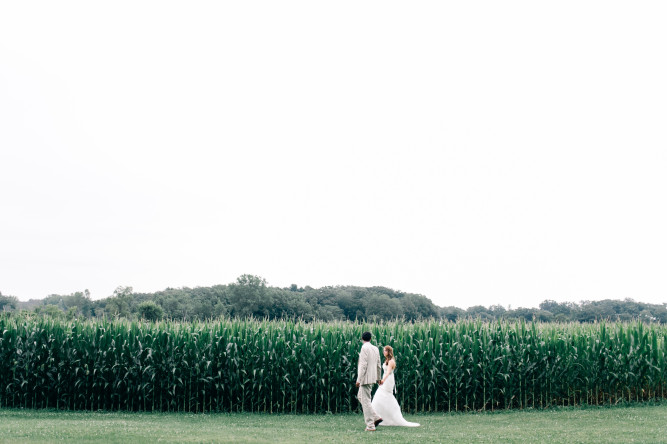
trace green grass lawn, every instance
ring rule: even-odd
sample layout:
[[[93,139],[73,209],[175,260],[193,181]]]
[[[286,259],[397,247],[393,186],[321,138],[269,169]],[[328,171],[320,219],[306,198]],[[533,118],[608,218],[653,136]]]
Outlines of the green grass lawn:
[[[96,442],[132,444],[136,443],[175,442],[303,443],[336,442],[352,443],[361,442],[391,443],[395,442],[492,443],[667,443],[667,404],[655,405],[638,405],[608,408],[570,408],[540,411],[508,411],[499,413],[406,415],[407,420],[422,423],[420,428],[379,427],[377,432],[364,432],[363,415],[293,415],[225,414],[129,413],[75,412],[0,409],[0,443],[25,443],[65,442],[76,443]]]

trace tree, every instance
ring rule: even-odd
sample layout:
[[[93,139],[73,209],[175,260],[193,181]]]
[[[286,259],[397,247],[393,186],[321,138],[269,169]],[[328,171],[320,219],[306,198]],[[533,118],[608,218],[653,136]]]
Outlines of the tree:
[[[271,296],[267,290],[267,283],[265,279],[253,275],[245,274],[237,278],[237,283],[230,285],[230,302],[232,306],[234,316],[245,317],[253,316],[256,317],[268,317],[270,314],[270,310],[273,302]]]
[[[15,309],[18,303],[18,298],[17,298],[13,296],[4,296],[0,291],[0,311],[7,311],[11,309]]]
[[[541,310],[547,311],[557,316],[560,315],[564,315],[558,318],[562,318],[563,316],[568,317],[571,315],[572,309],[572,304],[566,302],[561,304],[553,300],[545,300],[538,305]]]
[[[77,306],[73,306],[68,308],[65,314],[67,320],[71,320],[75,319],[77,314],[79,310]]]
[[[465,314],[463,310],[457,307],[453,306],[448,306],[440,308],[440,317],[447,320],[452,322],[456,322],[459,318],[463,318]]]
[[[489,308],[489,312],[492,313],[495,319],[501,318],[507,311],[502,305],[491,305]]]
[[[313,318],[313,310],[311,306],[306,300],[302,292],[290,290],[274,289],[269,289],[273,302],[273,306],[271,314],[271,318],[281,318],[294,319],[299,318],[309,320]],[[338,306],[334,306],[337,310],[341,312],[341,316],[336,317],[339,319],[344,316]]]
[[[108,299],[105,309],[106,313],[118,317],[129,317],[131,311],[132,295],[133,288],[128,286],[118,286],[114,292],[114,296]]]
[[[521,319],[522,318],[527,321],[533,321],[535,314],[535,310],[527,308],[519,307],[519,308],[512,310],[507,314],[509,318]]]
[[[363,304],[363,298],[358,291],[354,291],[350,288],[336,287],[328,287],[311,292],[317,295],[317,298],[313,298],[311,304],[315,308],[321,305],[337,305],[343,312],[344,317],[349,320],[363,319],[365,310]]]
[[[76,307],[75,315],[82,315],[85,317],[91,317],[93,314],[93,303],[91,300],[89,291],[85,290],[84,292],[76,292],[69,295],[65,295],[51,294],[42,300],[42,305],[54,305],[64,312],[68,312],[72,307]]]
[[[138,305],[137,309],[140,317],[148,321],[157,321],[162,319],[164,315],[164,311],[159,305],[152,301],[145,301]]]
[[[328,305],[324,305],[318,307],[316,314],[316,318],[323,321],[331,321],[345,319],[343,312],[338,306]]]
[[[473,318],[476,318],[487,321],[494,319],[493,313],[488,309],[480,305],[470,307],[466,310],[466,314]]]
[[[35,313],[40,314],[40,315],[57,319],[62,319],[65,315],[62,310],[61,310],[55,305],[50,304],[44,306],[35,308]]]
[[[402,294],[397,299],[403,306],[405,313],[407,319],[414,320],[421,318],[434,318],[438,316],[438,312],[437,307],[433,304],[431,300],[422,295],[408,293],[406,294]],[[409,309],[411,313],[408,313]]]
[[[364,299],[365,318],[369,320],[389,320],[403,317],[404,314],[402,305],[397,298],[390,298],[387,294],[373,293]]]

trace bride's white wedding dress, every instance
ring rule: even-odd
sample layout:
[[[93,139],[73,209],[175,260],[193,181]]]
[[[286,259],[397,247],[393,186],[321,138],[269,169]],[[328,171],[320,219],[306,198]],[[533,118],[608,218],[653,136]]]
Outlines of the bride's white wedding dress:
[[[378,425],[385,426],[397,426],[416,427],[421,424],[406,421],[403,417],[398,403],[393,394],[395,386],[394,371],[387,377],[386,375],[389,369],[386,363],[383,366],[384,378],[385,382],[379,386],[372,401],[372,405],[376,412],[384,420]]]

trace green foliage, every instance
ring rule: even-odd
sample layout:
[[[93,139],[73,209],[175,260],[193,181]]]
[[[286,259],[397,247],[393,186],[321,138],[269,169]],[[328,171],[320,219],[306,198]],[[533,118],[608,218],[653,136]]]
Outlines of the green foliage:
[[[108,316],[129,318],[133,301],[132,292],[132,287],[118,286],[114,292],[114,296],[109,299],[106,304],[105,312]]]
[[[158,304],[164,311],[166,318],[185,321],[213,319],[226,316],[233,316],[242,318],[319,320],[326,321],[349,320],[388,320],[400,318],[410,321],[438,316],[438,308],[425,296],[400,292],[383,287],[326,287],[319,289],[308,287],[302,288],[294,284],[287,288],[270,287],[264,278],[247,274],[240,276],[234,284],[209,287],[170,289],[151,294],[132,294],[133,303],[129,304],[135,315],[139,303],[151,300]],[[96,312],[103,310],[103,304],[110,304],[112,298],[100,302]]]
[[[598,301],[583,301],[579,304],[571,302],[560,303],[550,300],[543,301],[538,308],[527,308],[505,309],[501,306],[495,305],[488,308],[481,306],[474,306],[464,310],[452,306],[439,308],[439,316],[450,321],[466,318],[473,318],[486,321],[505,320],[518,320],[548,322],[575,322],[588,323],[602,321],[626,321],[639,320],[646,323],[667,323],[667,304],[651,304],[636,302],[631,299],[621,300],[607,300]]]
[[[267,289],[267,284],[265,279],[247,274],[238,277],[236,283],[230,285],[230,301],[232,308],[232,315],[240,317],[268,317],[270,313],[273,303],[273,299],[270,293]]]
[[[138,305],[137,307],[140,318],[149,321],[158,321],[162,319],[164,315],[164,311],[162,309],[159,305],[152,301],[145,301]]]
[[[82,292],[76,292],[69,295],[60,295],[52,294],[41,300],[39,306],[45,306],[49,305],[54,306],[64,312],[66,312],[72,308],[75,308],[75,316],[91,317],[94,313],[93,306],[89,290],[85,290]]]
[[[354,385],[361,332],[372,331],[374,344],[393,346],[398,364],[396,376],[399,403],[406,412],[440,412],[580,405],[611,405],[622,402],[664,399],[667,386],[667,326],[640,323],[556,324],[469,321],[454,323],[431,321],[408,323],[394,321],[385,323],[228,320],[192,323],[64,320],[38,317],[32,319],[6,314],[0,317],[0,407],[202,412],[206,411],[290,413],[352,412],[358,407]]]
[[[16,297],[12,296],[4,296],[0,291],[0,312],[5,311],[16,309],[18,303],[18,299]]]
[[[463,319],[476,319],[489,322],[500,320],[516,320],[565,323],[569,322],[626,321],[639,320],[645,323],[667,324],[667,304],[649,304],[626,300],[583,301],[578,303],[544,300],[538,308],[505,308],[499,305],[471,307],[465,310],[452,306],[438,307],[429,299],[422,295],[407,293],[383,287],[330,286],[317,289],[292,285],[286,288],[269,287],[265,279],[245,273],[232,284],[207,287],[168,289],[152,293],[134,293],[131,287],[119,286],[111,297],[92,302],[88,291],[64,295],[51,295],[42,300],[18,301],[14,297],[0,296],[0,310],[33,309],[49,305],[57,308],[71,318],[109,317],[113,318],[140,319],[139,305],[150,300],[159,306],[167,319],[186,321],[215,319],[228,316],[265,319],[298,319],[310,321],[385,321],[400,319],[412,322],[427,319],[441,319],[454,322]]]
[[[36,307],[35,312],[36,314],[50,318],[61,319],[65,317],[65,313],[55,305],[45,305]]]

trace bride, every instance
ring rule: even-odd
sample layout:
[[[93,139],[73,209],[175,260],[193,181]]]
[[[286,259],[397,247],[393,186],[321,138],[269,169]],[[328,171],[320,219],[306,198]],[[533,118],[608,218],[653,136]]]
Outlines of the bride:
[[[421,424],[406,421],[403,417],[398,403],[393,394],[395,385],[394,373],[396,366],[392,347],[388,345],[383,348],[383,353],[385,357],[385,362],[383,365],[383,377],[372,401],[372,406],[383,421],[378,425],[389,426],[397,426],[416,427]]]

